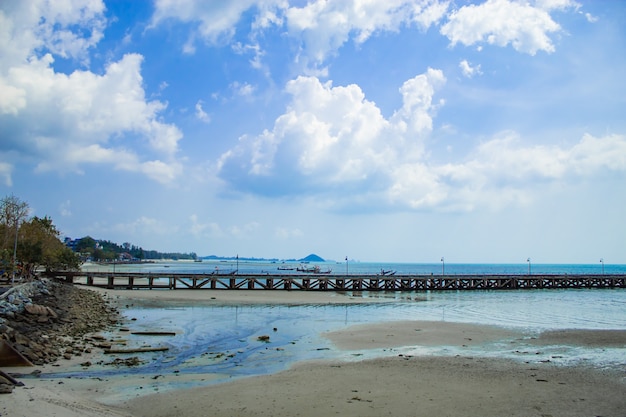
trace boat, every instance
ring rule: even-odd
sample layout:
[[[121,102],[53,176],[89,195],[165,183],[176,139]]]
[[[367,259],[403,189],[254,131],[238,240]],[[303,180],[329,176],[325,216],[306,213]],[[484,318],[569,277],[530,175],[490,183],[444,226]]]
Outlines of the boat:
[[[276,269],[281,270],[294,270],[297,268],[291,267],[282,267],[280,266]]]
[[[396,274],[396,271],[394,270],[387,270],[381,269],[380,273],[377,275],[388,276],[392,276]]]
[[[301,266],[297,268],[297,271],[306,273],[321,274],[329,274],[333,271],[329,269],[325,271],[321,271],[320,267],[318,266],[306,267],[301,265]]]

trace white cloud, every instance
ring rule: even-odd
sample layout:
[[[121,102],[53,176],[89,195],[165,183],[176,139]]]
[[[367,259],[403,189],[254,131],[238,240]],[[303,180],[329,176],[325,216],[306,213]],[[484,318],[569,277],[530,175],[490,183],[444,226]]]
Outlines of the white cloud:
[[[202,105],[202,101],[200,100],[196,103],[195,108],[196,112],[195,113],[197,119],[201,121],[206,123],[210,123],[211,119],[209,115],[203,110]]]
[[[434,91],[446,81],[441,71],[431,69],[405,82],[400,89],[403,99],[403,105],[387,121],[373,102],[367,100],[359,87],[355,85],[333,87],[331,82],[321,83],[316,77],[300,77],[287,83],[286,90],[293,98],[286,112],[276,119],[273,130],[264,132],[256,137],[242,137],[238,146],[222,155],[219,165],[221,174],[225,179],[239,183],[244,188],[259,181],[275,182],[275,189],[265,191],[284,193],[299,192],[297,182],[303,187],[338,188],[346,187],[359,189],[385,186],[389,181],[389,172],[399,159],[417,160],[423,156],[424,139],[432,129],[432,114],[436,107],[433,103]]]
[[[333,54],[352,37],[358,45],[364,42],[377,31],[398,31],[402,25],[418,24],[421,28],[426,29],[441,19],[448,7],[448,1],[426,0],[428,1],[400,0],[377,2],[356,0],[332,2],[321,0],[309,2],[304,7],[291,7],[285,12],[289,34],[294,37],[301,38],[303,43],[303,54],[315,63],[323,62],[328,56]]]
[[[315,67],[332,55],[344,44],[352,38],[356,44],[361,44],[378,31],[398,31],[404,25],[408,26],[414,24],[425,30],[444,16],[449,4],[449,0],[390,0],[382,2],[357,0],[337,1],[315,0],[303,6],[291,5],[285,0],[248,0],[233,2],[209,2],[197,0],[157,0],[155,4],[155,12],[152,18],[152,26],[155,27],[172,18],[182,22],[198,22],[198,28],[191,33],[183,48],[186,53],[194,53],[196,38],[213,45],[230,42],[235,35],[237,26],[245,12],[254,13],[254,18],[249,30],[250,45],[236,47],[239,51],[248,50],[253,52],[254,56],[250,63],[256,68],[262,68],[261,59],[265,54],[258,42],[260,32],[274,26],[286,28],[287,34],[301,43],[301,52],[298,60],[304,61],[305,67],[310,63]]]
[[[440,104],[435,99],[435,92],[447,81],[440,70],[430,69],[425,73],[406,81],[400,89],[404,103],[387,120],[373,102],[368,101],[358,85],[333,86],[331,82],[322,83],[315,77],[300,77],[288,83],[286,89],[293,99],[284,113],[277,118],[272,129],[255,136],[243,136],[236,147],[223,154],[219,162],[218,175],[236,189],[260,195],[301,195],[305,189],[307,194],[325,208],[338,208],[344,205],[366,209],[472,210],[479,206],[502,207],[512,204],[525,204],[533,198],[537,184],[568,184],[599,175],[624,175],[626,171],[626,137],[617,135],[599,138],[587,134],[579,142],[570,146],[526,145],[516,132],[504,132],[480,144],[464,161],[436,164],[431,161],[429,147],[435,113]]]
[[[256,89],[255,87],[248,83],[244,82],[245,83],[234,82],[232,83],[231,83],[230,87],[233,91],[235,95],[242,97],[251,98],[254,93]]]
[[[460,61],[459,66],[464,76],[468,78],[472,78],[475,75],[480,75],[482,74],[480,65],[472,66],[467,60],[464,60]]]
[[[103,2],[99,0],[74,0],[70,3],[62,1],[33,0],[26,2],[3,2],[0,12],[0,49],[3,59],[0,60],[0,72],[4,73],[14,62],[24,62],[36,51],[46,50],[53,54],[66,58],[72,58],[85,61],[87,49],[94,47],[102,38],[106,22],[104,15],[105,7]]]
[[[530,3],[512,0],[489,0],[479,5],[470,4],[454,11],[448,16],[448,22],[441,27],[441,33],[449,38],[452,46],[461,43],[468,46],[478,43],[486,42],[493,45],[504,46],[511,44],[515,50],[533,55],[539,51],[554,52],[555,48],[548,34],[558,32],[562,29],[550,16],[549,11],[574,6],[575,3],[568,1],[546,1],[534,6]]]
[[[259,2],[255,0],[248,0],[217,2],[210,2],[194,0],[157,0],[154,5],[155,11],[152,20],[152,26],[156,26],[169,19],[175,19],[185,22],[199,22],[197,32],[193,34],[187,44],[188,52],[192,52],[195,34],[208,43],[215,44],[224,41],[229,41],[235,32],[235,28],[243,13],[258,4],[263,4],[267,3],[269,8],[275,1]]]
[[[99,2],[79,2],[65,9],[62,2],[36,2],[30,5],[23,3],[9,13],[5,10],[0,11],[0,18],[6,25],[0,32],[0,122],[7,128],[0,132],[0,139],[4,146],[19,150],[18,157],[36,158],[38,170],[79,171],[84,163],[99,163],[110,164],[120,169],[144,173],[162,182],[169,182],[180,173],[180,164],[176,162],[176,155],[182,134],[177,127],[160,121],[159,114],[167,107],[163,102],[146,100],[141,73],[142,56],[129,53],[118,61],[109,63],[101,75],[87,70],[75,70],[68,74],[57,72],[53,68],[54,54],[84,59],[86,50],[94,45],[100,37],[97,32],[104,21],[104,6]],[[138,140],[144,151],[141,157],[123,143]],[[13,45],[19,45],[26,49],[18,49]],[[86,29],[88,37],[82,38]]]
[[[542,9],[547,10],[563,10],[569,8],[579,8],[580,6],[576,1],[570,0],[535,0],[535,6]]]
[[[464,163],[452,163],[432,168],[438,177],[448,190],[448,197],[451,202],[469,207],[480,205],[493,205],[500,206],[511,201],[520,202],[528,201],[534,195],[533,190],[543,184],[557,183],[561,184],[576,183],[583,179],[590,179],[598,176],[613,175],[623,176],[626,172],[626,136],[612,135],[604,137],[597,137],[587,134],[577,143],[569,147],[550,145],[525,146],[520,137],[513,132],[505,132],[480,145]]]

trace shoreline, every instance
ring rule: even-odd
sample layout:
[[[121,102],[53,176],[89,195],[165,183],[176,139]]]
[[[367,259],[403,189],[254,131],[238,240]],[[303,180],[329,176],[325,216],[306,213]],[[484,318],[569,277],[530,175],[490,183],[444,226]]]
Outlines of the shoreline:
[[[613,369],[596,369],[582,364],[566,366],[538,360],[528,362],[460,355],[454,356],[424,356],[398,353],[393,356],[377,357],[373,359],[329,360],[297,363],[287,370],[275,374],[238,378],[232,382],[211,384],[212,374],[128,375],[121,369],[120,374],[109,378],[23,379],[25,387],[17,387],[7,402],[0,405],[0,415],[23,416],[37,415],[92,416],[205,416],[208,410],[215,416],[247,415],[304,416],[337,414],[350,416],[403,415],[495,416],[505,414],[520,416],[620,415],[626,409],[624,372]],[[414,320],[352,326],[324,334],[338,350],[392,350],[398,347],[416,345],[476,346],[501,341],[512,344],[530,340],[523,333],[496,326]],[[124,309],[126,305],[158,306],[199,305],[264,305],[349,304],[379,302],[399,302],[397,298],[373,298],[334,293],[188,290],[162,291],[92,289]],[[595,331],[572,329],[542,334],[531,342],[538,350],[547,345],[560,344],[622,348],[626,346],[626,331]],[[207,383],[202,387],[169,390],[171,386],[184,386],[184,380]],[[42,367],[59,373],[71,364],[60,362]],[[33,368],[20,368],[18,372],[31,372]]]

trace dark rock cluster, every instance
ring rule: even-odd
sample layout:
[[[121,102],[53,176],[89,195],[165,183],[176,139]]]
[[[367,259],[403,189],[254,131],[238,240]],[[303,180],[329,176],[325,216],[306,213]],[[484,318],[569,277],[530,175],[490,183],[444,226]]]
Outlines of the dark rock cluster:
[[[100,294],[68,284],[49,280],[34,280],[29,282],[11,287],[0,288],[0,343],[5,343],[33,364],[40,365],[56,362],[61,359],[68,359],[88,353],[102,342],[91,334],[111,327],[119,322],[120,316],[116,308],[109,305]],[[0,380],[0,385],[7,381]]]

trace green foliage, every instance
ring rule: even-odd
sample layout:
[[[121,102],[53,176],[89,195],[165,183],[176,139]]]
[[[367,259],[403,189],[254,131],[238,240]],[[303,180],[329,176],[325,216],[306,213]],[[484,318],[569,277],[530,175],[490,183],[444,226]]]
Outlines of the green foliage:
[[[107,240],[97,240],[89,236],[77,239],[76,250],[83,259],[91,259],[97,261],[111,261],[119,258],[123,254],[129,254],[133,259],[144,260],[156,260],[163,259],[186,260],[197,259],[197,254],[193,252],[189,253],[171,252],[161,252],[153,250],[146,250],[130,243],[126,242],[121,245]]]
[[[126,241],[122,245],[106,240],[97,240],[89,236],[84,237],[78,240],[75,251],[67,247],[60,239],[60,234],[50,217],[45,216],[41,218],[36,216],[28,219],[29,205],[12,195],[0,200],[0,274],[6,276],[12,276],[14,272],[19,275],[28,276],[34,274],[37,269],[42,268],[49,270],[76,270],[80,268],[81,260],[89,258],[98,261],[111,261],[119,259],[121,254],[128,254],[133,258],[142,260],[151,259],[196,259],[197,255],[193,253],[166,253],[140,248]]]
[[[80,258],[62,243],[59,237],[60,233],[53,223],[52,219],[46,216],[42,218],[35,216],[27,220],[29,208],[27,203],[20,201],[17,197],[11,196],[0,200],[0,268],[6,275],[15,273],[27,277],[33,275],[38,268],[43,267],[48,270],[57,269],[78,269],[80,265]]]

